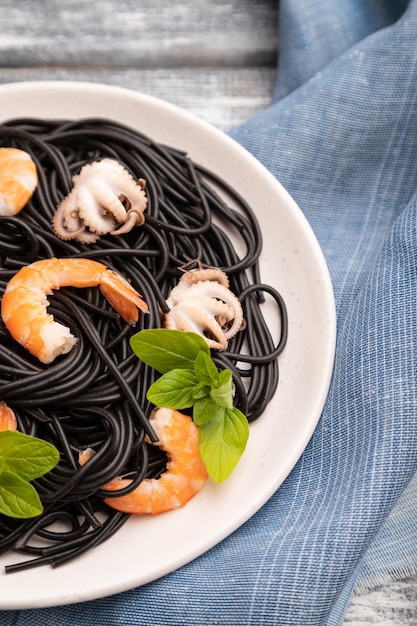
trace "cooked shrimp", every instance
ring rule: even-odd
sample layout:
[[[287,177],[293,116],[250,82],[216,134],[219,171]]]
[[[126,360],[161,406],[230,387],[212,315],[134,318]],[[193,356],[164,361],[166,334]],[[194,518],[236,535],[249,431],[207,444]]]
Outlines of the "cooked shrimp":
[[[15,215],[23,209],[32,195],[38,183],[38,178],[36,166],[28,153],[20,149],[9,147],[0,148],[0,215],[5,216]]]
[[[138,514],[158,514],[184,505],[200,490],[206,480],[208,475],[198,449],[198,430],[191,418],[175,410],[164,408],[158,408],[154,412],[150,420],[159,440],[155,445],[162,448],[166,453],[168,458],[166,470],[158,479],[145,479],[130,493],[123,496],[105,499],[106,503],[111,507],[124,512]],[[103,488],[110,491],[116,491],[129,485],[132,480],[119,477],[106,484]]]
[[[127,281],[101,263],[89,259],[77,258],[68,258],[64,259],[50,258],[35,262],[21,269],[8,283],[1,302],[1,316],[12,337],[43,363],[49,364],[59,355],[69,353],[76,341],[69,328],[57,322],[47,312],[48,301],[46,296],[63,286],[86,287],[99,286],[105,297],[126,322],[134,325],[138,318],[138,309],[144,312],[149,311],[146,303]]]
[[[4,402],[0,402],[0,431],[4,431],[8,430],[15,431],[17,428],[17,421],[13,410]]]

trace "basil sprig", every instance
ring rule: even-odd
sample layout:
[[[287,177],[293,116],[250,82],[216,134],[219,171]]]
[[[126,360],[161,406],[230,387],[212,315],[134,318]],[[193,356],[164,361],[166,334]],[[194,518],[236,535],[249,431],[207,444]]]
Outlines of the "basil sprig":
[[[198,427],[199,437],[199,450],[209,475],[218,483],[224,481],[231,473],[236,466],[246,446],[249,434],[249,427],[247,419],[241,411],[233,406],[233,384],[231,370],[219,370],[210,355],[210,350],[204,339],[195,333],[164,329],[141,330],[130,338],[131,348],[139,358],[163,375],[147,391],[147,399],[157,406],[180,410],[192,408],[193,420]]]
[[[0,432],[0,513],[10,517],[23,519],[37,516],[42,513],[43,507],[37,492],[33,485],[29,482],[43,475],[52,469],[57,463],[59,459],[59,451],[47,441],[18,432],[5,430]]]

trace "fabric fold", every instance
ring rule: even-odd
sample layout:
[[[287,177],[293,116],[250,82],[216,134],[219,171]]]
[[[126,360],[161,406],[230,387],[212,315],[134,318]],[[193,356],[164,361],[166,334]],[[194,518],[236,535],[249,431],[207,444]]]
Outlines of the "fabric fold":
[[[382,0],[376,4],[373,0],[363,0],[359,2],[352,0],[340,1],[336,3],[332,0],[320,0],[320,2],[309,2],[309,0],[284,0],[279,3],[279,70],[274,97],[275,101],[281,99],[305,83],[316,74],[325,68],[333,60],[364,39],[369,35],[396,22],[403,13],[409,0]]]

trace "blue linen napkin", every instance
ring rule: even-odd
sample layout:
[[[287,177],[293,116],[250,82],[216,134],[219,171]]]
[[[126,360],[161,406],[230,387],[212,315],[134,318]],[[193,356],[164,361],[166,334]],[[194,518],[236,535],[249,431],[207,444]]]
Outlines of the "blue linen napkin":
[[[416,395],[417,213],[417,0],[319,0],[280,0],[279,70],[274,102],[261,114],[230,133],[259,159],[289,190],[311,223],[326,256],[335,289],[338,318],[336,362],[330,391],[320,422],[306,450],[281,488],[253,518],[212,550],[181,569],[149,585],[107,598],[78,605],[35,610],[1,612],[2,625],[76,625],[229,626],[340,626],[355,585],[370,585],[417,571],[417,460]]]

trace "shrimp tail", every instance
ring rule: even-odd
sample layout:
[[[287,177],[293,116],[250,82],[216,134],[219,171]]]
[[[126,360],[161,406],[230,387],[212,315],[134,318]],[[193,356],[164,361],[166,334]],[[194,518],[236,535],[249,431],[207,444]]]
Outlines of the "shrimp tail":
[[[127,323],[134,325],[138,319],[138,309],[145,313],[149,312],[147,304],[129,283],[120,276],[111,270],[108,270],[103,276],[100,283],[100,288],[103,294],[112,306]]]
[[[15,414],[13,410],[2,400],[0,403],[0,431],[17,431],[17,422]]]

